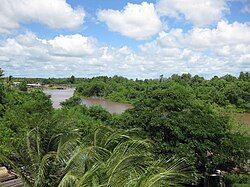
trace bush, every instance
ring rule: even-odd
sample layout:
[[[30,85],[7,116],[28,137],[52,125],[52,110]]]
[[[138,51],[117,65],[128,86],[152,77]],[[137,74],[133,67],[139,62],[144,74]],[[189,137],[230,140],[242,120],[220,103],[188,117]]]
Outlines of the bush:
[[[231,186],[235,187],[234,186],[240,187],[249,186],[250,186],[250,175],[246,174],[228,174],[225,176],[225,180],[226,186],[232,187]]]
[[[28,90],[27,85],[27,83],[25,82],[21,82],[19,85],[19,90],[22,91],[27,91]]]
[[[107,111],[103,108],[100,106],[98,105],[94,106],[96,105],[92,106],[91,106],[88,111],[89,116],[90,116],[95,119],[98,120],[98,119],[102,121],[103,122],[111,120],[112,115]]]
[[[81,98],[79,97],[73,96],[75,97],[72,97],[63,102],[61,102],[61,105],[64,107],[73,107],[79,105],[81,102]]]

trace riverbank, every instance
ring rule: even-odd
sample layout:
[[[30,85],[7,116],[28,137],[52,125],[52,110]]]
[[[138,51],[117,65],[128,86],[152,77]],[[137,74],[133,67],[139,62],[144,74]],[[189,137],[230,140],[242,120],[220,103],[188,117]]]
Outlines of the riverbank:
[[[248,135],[250,135],[250,113],[237,113],[233,115],[235,116],[234,117],[237,122],[237,123],[242,124],[244,128],[246,128]]]
[[[118,102],[110,101],[110,100],[98,97],[81,97],[81,102],[88,107],[96,105],[100,105],[101,106],[109,112],[113,114],[121,114],[127,110],[133,108],[133,105],[131,104]]]
[[[62,89],[58,89],[56,88],[52,89],[51,87],[47,87],[43,89],[43,92],[48,95],[50,95],[53,106],[53,108],[59,108],[61,107],[60,103],[73,96],[74,92],[75,89],[73,88],[65,88],[65,87]]]
[[[128,109],[134,108],[132,107],[134,106],[130,104],[117,102],[111,101],[110,100],[98,97],[80,97],[81,99],[81,104],[85,105],[88,107],[96,105],[100,105],[101,106],[109,112],[113,114],[120,114],[124,112]],[[52,104],[53,102],[53,108],[59,108],[61,107],[60,103],[73,96],[74,94],[75,89],[74,88],[54,89],[49,88],[45,88],[44,90],[43,88],[44,93],[51,96]]]
[[[243,123],[245,123],[249,128],[250,126],[250,113],[237,113],[235,116],[237,120],[238,120]]]

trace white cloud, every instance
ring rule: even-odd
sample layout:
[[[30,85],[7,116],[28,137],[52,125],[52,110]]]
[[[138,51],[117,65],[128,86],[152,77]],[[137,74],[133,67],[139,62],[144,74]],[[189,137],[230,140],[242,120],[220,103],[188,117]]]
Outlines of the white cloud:
[[[97,43],[96,39],[89,37],[85,37],[79,34],[74,34],[76,35],[67,35],[65,36],[61,35],[56,37],[52,40],[49,40],[48,43],[53,46],[52,47],[55,54],[62,55],[80,56],[89,55],[93,54],[95,52]]]
[[[186,33],[180,29],[173,29],[168,32],[161,32],[157,38],[157,39],[144,45],[140,46],[143,55],[146,59],[158,62],[158,66],[162,66],[160,69],[171,73],[169,74],[184,72],[189,72],[193,74],[208,75],[206,76],[217,75],[222,75],[227,73],[236,74],[240,71],[250,71],[250,60],[249,56],[250,52],[250,25],[237,22],[230,24],[221,20],[215,29],[208,29],[194,28]]]
[[[136,52],[126,46],[120,48],[116,48],[100,44],[95,38],[83,36],[79,34],[71,35],[61,35],[51,39],[42,39],[30,32],[0,41],[0,61],[1,67],[5,70],[7,75],[19,76],[42,77],[50,76],[63,77],[72,75],[84,77],[85,76],[92,77],[90,76],[106,75],[111,76],[116,74],[133,78],[154,78],[162,74],[169,76],[175,73],[188,73],[197,74],[208,77],[215,75],[223,75],[228,73],[236,75],[241,71],[250,71],[250,27],[246,22],[245,24],[237,22],[230,24],[228,22],[220,21],[215,29],[202,28],[194,28],[186,32],[180,29],[172,29],[168,32],[161,32],[156,39],[140,46],[140,49]]]
[[[163,32],[160,33],[160,37],[161,39],[157,41],[163,46],[171,46],[186,47],[198,50],[208,49],[212,49],[216,47],[222,47],[227,45],[234,46],[238,44],[250,44],[250,25],[247,23],[241,23],[235,22],[231,24],[225,21],[221,21],[217,23],[217,27],[213,29],[203,28],[194,28],[190,30],[185,34],[182,29],[171,29],[169,33]]]
[[[150,3],[144,2],[140,4],[133,4],[129,3],[124,7],[123,11],[107,9],[109,10],[99,10],[97,14],[99,20],[105,22],[111,31],[118,32],[125,36],[126,36],[137,39],[138,40],[142,40],[150,38],[152,35],[156,34],[161,30],[162,26],[162,24],[155,10],[154,4]]]
[[[0,33],[9,33],[10,30],[19,28],[19,22],[38,22],[47,26],[55,29],[64,28],[73,29],[78,27],[83,24],[85,15],[84,9],[74,9],[64,0],[6,0],[1,0],[0,7]]]
[[[69,76],[73,74],[80,76],[109,75],[114,75],[116,74],[125,76],[126,75],[131,77],[138,73],[138,69],[134,68],[135,62],[139,62],[137,55],[133,53],[126,45],[120,48],[116,48],[105,46],[101,46],[95,38],[83,36],[79,34],[71,35],[61,35],[49,40],[38,38],[34,33],[28,32],[25,34],[21,34],[15,37],[0,41],[0,62],[1,66],[6,72],[6,74],[10,74],[14,76],[47,77],[50,76]],[[124,69],[126,63],[130,65]]]
[[[192,23],[197,26],[205,26],[220,20],[223,16],[225,12],[229,11],[229,9],[227,5],[226,0],[159,0],[156,7],[159,14],[172,17],[179,18],[183,16],[186,20]]]
[[[58,59],[70,57],[79,58],[85,58],[90,56],[98,52],[98,44],[96,39],[91,37],[86,37],[79,34],[72,35],[68,35],[62,36],[64,35],[57,36],[50,40],[41,39],[37,37],[34,33],[28,32],[23,35],[19,35],[14,38],[10,38],[3,42],[0,46],[0,55],[6,55],[12,58],[16,58],[20,57],[28,59],[27,60],[39,58],[42,61],[46,59],[48,60],[52,58],[56,58]]]

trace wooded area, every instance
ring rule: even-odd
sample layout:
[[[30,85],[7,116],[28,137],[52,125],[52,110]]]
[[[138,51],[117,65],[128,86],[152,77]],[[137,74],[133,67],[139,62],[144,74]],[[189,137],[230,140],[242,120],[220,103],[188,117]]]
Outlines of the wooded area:
[[[193,76],[189,74],[175,75],[165,79],[162,75],[159,79],[137,80],[131,80],[120,76],[108,77],[83,78],[47,79],[1,78],[0,88],[0,164],[14,170],[27,186],[168,186],[190,186],[201,185],[206,174],[221,170],[228,186],[234,183],[247,184],[250,178],[247,174],[250,144],[248,130],[233,117],[236,112],[250,112],[250,74],[242,72],[239,77],[228,75],[207,80],[199,76]],[[13,86],[14,80],[29,83],[64,84],[76,87],[75,96],[62,103],[62,109],[53,109],[51,99],[40,89],[34,89],[27,91]],[[134,107],[119,115],[111,114],[99,106],[87,107],[79,104],[81,96],[89,96],[102,97],[114,101],[131,103]]]

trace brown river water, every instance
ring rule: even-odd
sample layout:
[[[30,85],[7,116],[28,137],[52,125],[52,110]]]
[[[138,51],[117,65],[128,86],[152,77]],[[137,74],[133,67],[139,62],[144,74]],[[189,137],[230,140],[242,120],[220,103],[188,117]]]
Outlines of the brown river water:
[[[68,88],[66,89],[45,89],[43,90],[45,94],[50,95],[51,97],[51,98],[53,105],[54,108],[60,108],[61,106],[60,107],[60,102],[62,102],[66,100],[67,99],[68,99],[73,96],[74,92],[74,89],[72,88]]]
[[[105,109],[111,113],[115,113],[120,114],[124,112],[124,111],[133,107],[131,104],[121,103],[117,102],[113,102],[102,98],[84,97],[82,99],[82,104],[86,105],[87,106],[100,105]],[[49,95],[51,95],[51,99],[53,103],[53,107],[56,108],[60,108],[60,102],[64,101],[69,98],[73,96],[74,92],[74,89],[72,88],[68,88],[66,89],[44,89],[44,92]],[[250,113],[243,113],[241,114],[236,114],[236,119],[248,125],[249,128],[250,126]]]
[[[122,113],[126,110],[131,108],[134,107],[130,104],[115,102],[110,101],[102,98],[86,97],[82,97],[81,101],[83,105],[86,105],[87,107],[95,105],[100,105],[105,109],[111,113],[121,114]],[[74,92],[74,89],[72,88],[69,88],[65,89],[60,89],[62,90],[56,89],[44,89],[44,93],[51,96],[51,98],[53,105],[54,108],[61,108],[60,103],[73,96]]]

